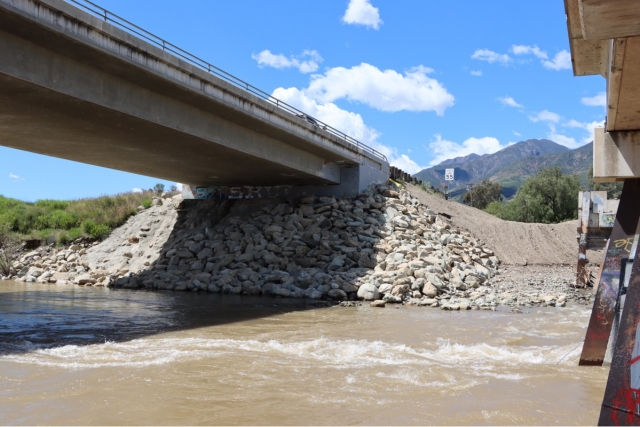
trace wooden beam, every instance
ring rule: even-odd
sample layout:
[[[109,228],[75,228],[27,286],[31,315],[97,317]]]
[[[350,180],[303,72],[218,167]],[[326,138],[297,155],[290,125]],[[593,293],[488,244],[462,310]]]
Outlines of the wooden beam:
[[[607,92],[607,102],[606,106],[607,112],[607,130],[611,131],[616,129],[616,121],[618,110],[618,106],[621,95],[621,87],[624,61],[626,50],[626,45],[627,39],[622,39],[611,41],[610,62],[608,65]]]
[[[567,18],[567,24],[574,76],[595,75],[600,74],[606,76],[608,61],[608,41],[595,40],[584,40],[582,32],[579,10],[579,0],[565,0],[565,10]]]
[[[635,36],[640,36],[640,8],[637,0],[579,0],[579,13],[581,25],[581,32],[585,40],[603,40]]]

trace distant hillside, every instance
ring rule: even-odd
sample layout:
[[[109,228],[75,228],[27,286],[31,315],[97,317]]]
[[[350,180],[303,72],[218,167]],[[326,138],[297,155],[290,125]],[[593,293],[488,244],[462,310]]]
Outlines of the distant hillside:
[[[458,157],[451,159],[446,160],[440,163],[438,166],[444,166],[454,164],[461,164],[466,163],[484,156],[486,155],[481,156],[477,154],[473,153],[463,157]]]
[[[564,173],[579,174],[582,181],[586,181],[589,167],[593,161],[593,144],[589,143],[582,147],[562,153],[523,159],[507,166],[491,177],[491,179],[501,183],[505,197],[511,197],[528,177],[535,175],[540,168],[559,166]]]
[[[503,184],[503,195],[508,198],[514,194],[528,176],[535,175],[540,167],[560,166],[567,173],[578,173],[585,178],[589,165],[592,161],[592,144],[588,144],[575,150],[571,150],[550,140],[542,139],[531,139],[514,144],[492,154],[480,155],[474,154],[447,160],[433,167],[421,171],[414,176],[430,183],[436,188],[448,183],[453,194],[460,195],[465,192],[466,184],[479,182],[485,179],[495,180]],[[455,172],[455,181],[447,183],[444,179],[444,173],[446,168],[453,168]]]

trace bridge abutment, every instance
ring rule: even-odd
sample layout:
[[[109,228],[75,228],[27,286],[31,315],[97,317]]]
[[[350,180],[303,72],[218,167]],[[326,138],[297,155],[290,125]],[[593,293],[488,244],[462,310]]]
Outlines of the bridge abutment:
[[[183,190],[184,198],[204,200],[228,198],[237,199],[243,198],[298,197],[313,195],[317,196],[354,197],[363,192],[372,184],[382,184],[387,182],[389,178],[389,170],[388,166],[369,161],[365,158],[360,164],[340,165],[340,183],[333,185],[314,185],[292,186],[288,185],[276,186],[231,186],[203,187],[184,185]]]

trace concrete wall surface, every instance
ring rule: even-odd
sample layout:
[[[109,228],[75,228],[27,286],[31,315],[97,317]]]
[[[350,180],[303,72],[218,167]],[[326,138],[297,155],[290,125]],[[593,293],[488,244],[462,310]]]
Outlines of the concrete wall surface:
[[[605,132],[605,128],[594,128],[594,142],[593,151],[594,165],[593,172],[594,180],[598,182],[619,181],[640,176],[640,131]]]

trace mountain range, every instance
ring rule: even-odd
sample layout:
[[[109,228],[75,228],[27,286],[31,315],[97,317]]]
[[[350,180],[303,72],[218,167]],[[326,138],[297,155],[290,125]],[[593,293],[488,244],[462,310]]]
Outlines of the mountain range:
[[[435,166],[422,170],[413,176],[429,183],[436,188],[440,188],[444,185],[449,185],[449,191],[453,197],[458,196],[466,192],[468,185],[478,183],[485,179],[499,182],[503,188],[503,195],[507,198],[511,198],[528,177],[535,175],[540,168],[558,166],[562,168],[563,172],[580,175],[581,180],[586,180],[587,174],[593,159],[593,145],[590,143],[573,150],[549,140],[545,139],[531,139],[513,144],[495,153],[482,155],[474,154],[446,160]],[[454,181],[444,181],[445,169],[454,169]]]

